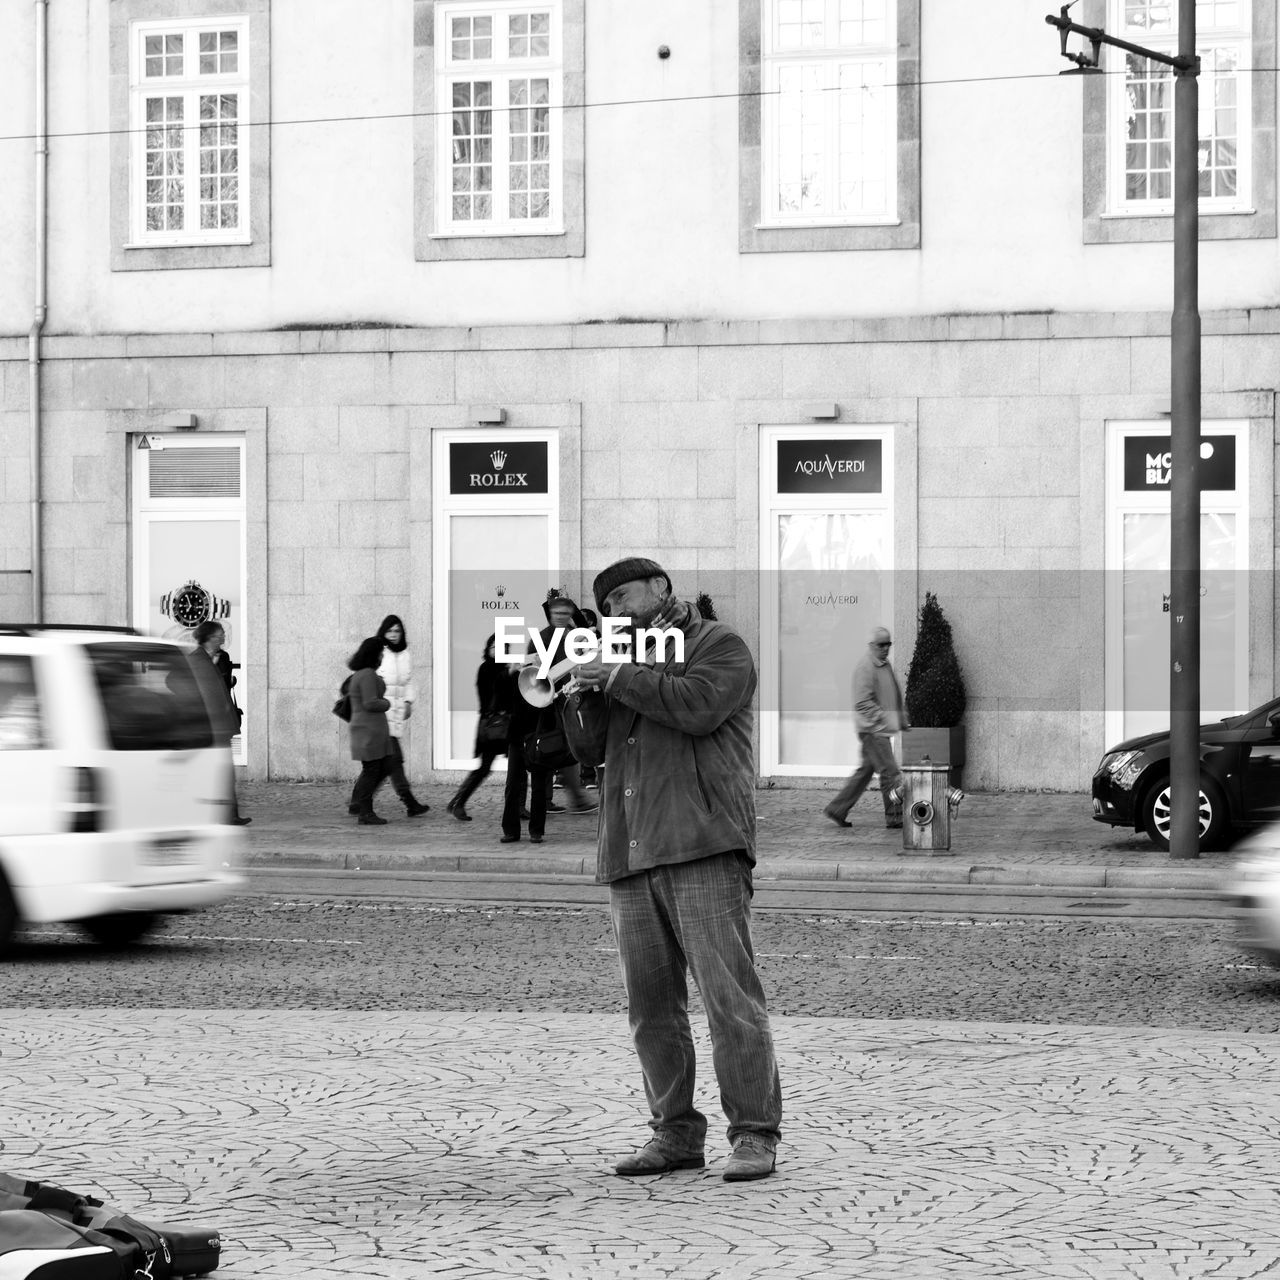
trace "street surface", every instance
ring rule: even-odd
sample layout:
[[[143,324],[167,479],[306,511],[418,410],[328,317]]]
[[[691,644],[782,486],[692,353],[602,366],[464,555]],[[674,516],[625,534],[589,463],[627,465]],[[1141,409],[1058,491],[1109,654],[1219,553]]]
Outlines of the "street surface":
[[[0,1168],[96,1192],[142,1217],[221,1229],[225,1277],[335,1280],[339,1277],[679,1277],[683,1280],[920,1277],[1255,1277],[1279,1275],[1280,977],[1233,951],[1224,920],[862,916],[858,911],[757,911],[754,934],[775,1023],[786,1110],[777,1174],[763,1183],[728,1185],[718,1175],[727,1150],[699,1013],[700,1103],[711,1120],[707,1169],[632,1181],[611,1176],[613,1159],[645,1140],[645,1105],[628,1037],[607,915],[599,906],[490,905],[301,895],[244,897],[213,912],[174,920],[152,943],[109,956],[55,927],[33,933],[0,972],[0,1065],[6,1080]]]

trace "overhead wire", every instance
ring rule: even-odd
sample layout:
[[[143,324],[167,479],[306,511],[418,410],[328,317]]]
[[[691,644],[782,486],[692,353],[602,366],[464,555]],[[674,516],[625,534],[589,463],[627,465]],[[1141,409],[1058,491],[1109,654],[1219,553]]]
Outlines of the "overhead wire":
[[[725,101],[781,96],[781,90],[757,90],[653,97],[608,99],[578,104],[544,104],[557,111],[580,111]],[[435,110],[299,117],[284,119],[248,120],[236,122],[240,128],[282,128],[441,118],[453,116],[455,107]],[[1059,79],[1064,73],[1055,71],[972,77],[949,77],[927,80],[889,82],[877,87],[885,89],[942,87]],[[145,132],[149,128],[171,128],[192,129],[215,126],[221,122],[210,120],[175,125],[159,121],[121,128],[52,131],[44,135],[50,140],[104,137]],[[34,141],[35,133],[0,134],[0,142]],[[528,103],[516,107],[492,105],[480,109],[496,112],[531,109]],[[1275,72],[1278,68],[1248,68],[1251,73]],[[1103,71],[1093,73],[1111,76],[1126,74],[1123,70]],[[823,86],[818,92],[842,92],[838,86]],[[455,109],[472,111],[477,109],[469,106]]]

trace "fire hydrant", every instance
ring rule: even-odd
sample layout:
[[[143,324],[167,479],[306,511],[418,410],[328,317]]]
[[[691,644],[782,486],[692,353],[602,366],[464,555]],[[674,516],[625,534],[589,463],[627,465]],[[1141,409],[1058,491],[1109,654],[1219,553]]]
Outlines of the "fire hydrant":
[[[902,804],[903,824],[903,852],[924,851],[949,851],[951,846],[950,820],[964,798],[964,792],[948,784],[949,766],[926,761],[904,766],[902,784],[889,797]]]

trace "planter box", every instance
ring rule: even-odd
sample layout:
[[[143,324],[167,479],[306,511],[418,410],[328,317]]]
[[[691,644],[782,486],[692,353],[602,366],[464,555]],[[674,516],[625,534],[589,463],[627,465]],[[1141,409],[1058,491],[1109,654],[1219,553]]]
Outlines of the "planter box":
[[[902,751],[902,761],[904,765],[921,762],[927,757],[930,762],[937,764],[945,763],[949,765],[949,785],[959,788],[963,788],[963,770],[966,762],[964,725],[950,727],[916,727],[901,735]]]

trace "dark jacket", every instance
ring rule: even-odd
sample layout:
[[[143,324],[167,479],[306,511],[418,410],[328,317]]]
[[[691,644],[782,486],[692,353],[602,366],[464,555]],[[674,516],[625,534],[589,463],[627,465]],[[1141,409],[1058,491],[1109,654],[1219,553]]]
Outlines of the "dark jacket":
[[[202,698],[206,706],[217,745],[226,745],[239,730],[240,717],[231,697],[230,691],[216,662],[202,647],[197,646],[187,657]]]
[[[487,658],[478,666],[476,681],[478,703],[481,718],[496,712],[505,712],[511,715],[515,710],[515,701],[523,701],[518,692],[515,679],[505,665]],[[495,750],[491,744],[487,748],[481,744],[478,735],[474,750],[477,757],[482,756],[485,750]]]
[[[363,668],[352,674],[346,685],[351,701],[352,713],[349,726],[351,757],[356,760],[365,761],[381,759],[390,752],[390,735],[386,712],[391,704],[385,696],[385,681],[371,668]]]
[[[754,758],[752,748],[752,699],[758,679],[747,644],[727,625],[702,619],[695,609],[685,603],[676,623],[685,634],[684,663],[669,660],[660,667],[626,663],[611,678],[609,693],[575,693],[568,696],[562,717],[571,750],[584,765],[605,764],[601,795],[597,882],[606,883],[658,866],[692,861],[731,850],[742,850],[753,865],[755,854]]]

